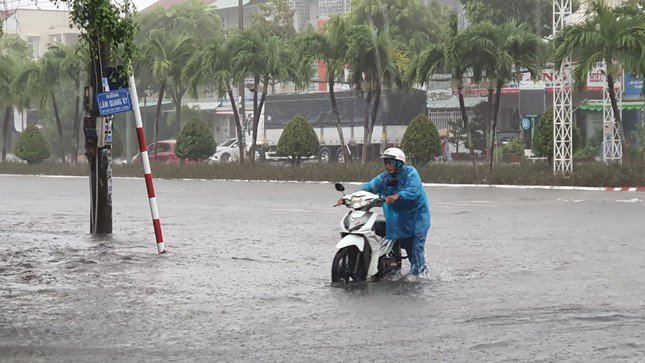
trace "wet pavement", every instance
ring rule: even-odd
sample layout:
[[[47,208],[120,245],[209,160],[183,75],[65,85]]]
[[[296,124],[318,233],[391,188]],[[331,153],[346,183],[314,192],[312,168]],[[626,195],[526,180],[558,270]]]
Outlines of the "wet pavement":
[[[114,179],[114,234],[108,238],[89,235],[89,188],[87,178],[60,178],[0,175],[0,361],[419,361],[526,361],[645,361],[645,194],[523,189],[427,187],[433,217],[426,253],[433,276],[423,282],[385,281],[349,289],[330,286],[330,268],[337,237],[336,227],[345,210],[330,207],[340,195],[328,184],[155,180],[160,216],[168,253],[157,256],[143,179]]]

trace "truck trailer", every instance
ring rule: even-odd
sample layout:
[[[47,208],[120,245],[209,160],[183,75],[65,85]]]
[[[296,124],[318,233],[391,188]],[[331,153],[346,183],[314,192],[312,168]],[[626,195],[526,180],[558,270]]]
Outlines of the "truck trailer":
[[[300,115],[306,118],[315,130],[321,146],[316,157],[322,162],[343,161],[343,154],[330,99],[329,92],[312,92],[308,93],[267,95],[263,115],[260,119],[257,144],[262,145],[261,159],[273,160],[281,158],[276,155],[276,148],[283,130],[287,123],[296,116]],[[375,159],[385,148],[399,145],[409,122],[418,114],[426,114],[426,91],[392,89],[382,91],[378,112],[369,147],[370,159]],[[364,141],[365,95],[352,90],[335,92],[336,99],[345,141],[348,145],[353,160],[360,160]],[[247,133],[247,145],[251,144],[249,133]]]

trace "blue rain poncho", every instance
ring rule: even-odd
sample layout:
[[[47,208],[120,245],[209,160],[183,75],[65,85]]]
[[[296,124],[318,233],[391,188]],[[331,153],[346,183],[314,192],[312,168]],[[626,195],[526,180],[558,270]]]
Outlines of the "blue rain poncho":
[[[414,167],[403,165],[397,168],[397,174],[391,175],[384,171],[360,189],[379,195],[384,198],[395,194],[399,194],[399,199],[390,205],[384,203],[383,209],[387,223],[386,228],[386,239],[397,239],[412,238],[418,242],[425,243],[425,239],[431,224],[431,216],[427,197],[423,188],[419,174]],[[387,182],[395,177],[398,181],[398,186],[388,186]]]

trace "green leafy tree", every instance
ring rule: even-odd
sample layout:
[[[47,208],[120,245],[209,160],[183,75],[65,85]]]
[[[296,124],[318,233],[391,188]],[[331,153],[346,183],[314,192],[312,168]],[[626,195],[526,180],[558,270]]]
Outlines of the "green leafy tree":
[[[216,144],[212,135],[208,127],[204,122],[197,118],[192,118],[185,126],[182,130],[177,140],[177,148],[176,153],[178,157],[186,159],[197,160],[205,159],[209,157],[215,152]]]
[[[512,19],[520,23],[528,24],[533,32],[540,36],[551,34],[553,10],[553,0],[460,0],[463,6],[467,17],[470,22],[476,24],[486,22],[491,22],[498,25],[505,23]],[[574,12],[578,9],[580,1],[573,0],[572,5],[572,9]]]
[[[22,132],[17,142],[15,152],[16,156],[30,163],[36,163],[46,159],[50,156],[50,148],[39,128],[35,125],[31,125]]]
[[[457,153],[459,152],[460,145],[467,144],[467,130],[459,123],[455,121],[448,121],[448,127],[449,131],[447,139],[450,144],[454,145]]]
[[[420,44],[437,41],[440,35],[442,27],[447,21],[447,12],[437,3],[433,1],[427,6],[416,0],[352,0],[351,5],[351,16],[355,24],[374,26],[379,32],[388,28],[392,34],[392,38],[407,46],[411,47],[413,51],[417,51]]]
[[[167,9],[161,8],[154,9],[153,11],[144,13],[140,16],[139,25],[140,30],[136,35],[137,42],[144,43],[151,33],[157,31],[161,31],[167,34],[182,33],[191,35],[200,46],[206,45],[217,35],[223,33],[223,28],[221,19],[216,12],[216,8],[210,6],[199,0],[183,1]]]
[[[435,126],[427,116],[423,114],[419,114],[409,124],[405,132],[401,142],[401,149],[405,152],[413,164],[424,164],[438,156],[442,155],[439,134]]]
[[[566,27],[554,40],[554,53],[555,67],[559,68],[570,55],[576,65],[572,75],[577,87],[581,88],[585,85],[588,74],[598,62],[606,61],[607,65],[606,74],[607,85],[616,127],[619,132],[622,143],[622,154],[624,159],[628,159],[629,141],[626,137],[626,133],[622,120],[614,85],[623,70],[639,75],[645,75],[645,13],[642,8],[632,2],[612,9],[602,1],[593,1],[587,12],[587,16],[584,22]]]
[[[332,110],[335,117],[337,131],[344,157],[344,162],[347,163],[351,161],[351,157],[348,149],[346,145],[336,100],[334,88],[337,80],[344,77],[345,66],[350,42],[349,36],[351,31],[352,26],[348,17],[336,15],[332,17],[326,25],[318,32],[311,31],[303,33],[301,37],[297,39],[297,54],[302,61],[301,63],[312,63],[316,61],[320,61],[324,62]]]
[[[257,6],[259,11],[251,14],[251,22],[252,26],[260,29],[262,33],[271,36],[276,36],[282,39],[291,39],[296,35],[296,31],[294,27],[294,16],[295,12],[290,6],[288,0],[270,0],[265,3],[261,3]]]
[[[291,160],[292,164],[300,165],[302,158],[311,156],[317,153],[319,146],[319,142],[315,132],[309,122],[303,116],[296,116],[287,124],[282,133],[278,142],[277,149],[277,153],[282,156],[288,156]]]

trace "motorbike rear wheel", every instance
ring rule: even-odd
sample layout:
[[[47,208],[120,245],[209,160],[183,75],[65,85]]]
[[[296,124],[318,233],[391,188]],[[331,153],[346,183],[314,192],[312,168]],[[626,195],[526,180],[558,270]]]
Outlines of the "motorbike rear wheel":
[[[355,282],[365,281],[367,274],[367,268],[360,252],[356,246],[349,246],[341,249],[337,252],[333,260],[331,273],[332,283],[342,283],[346,285]]]

